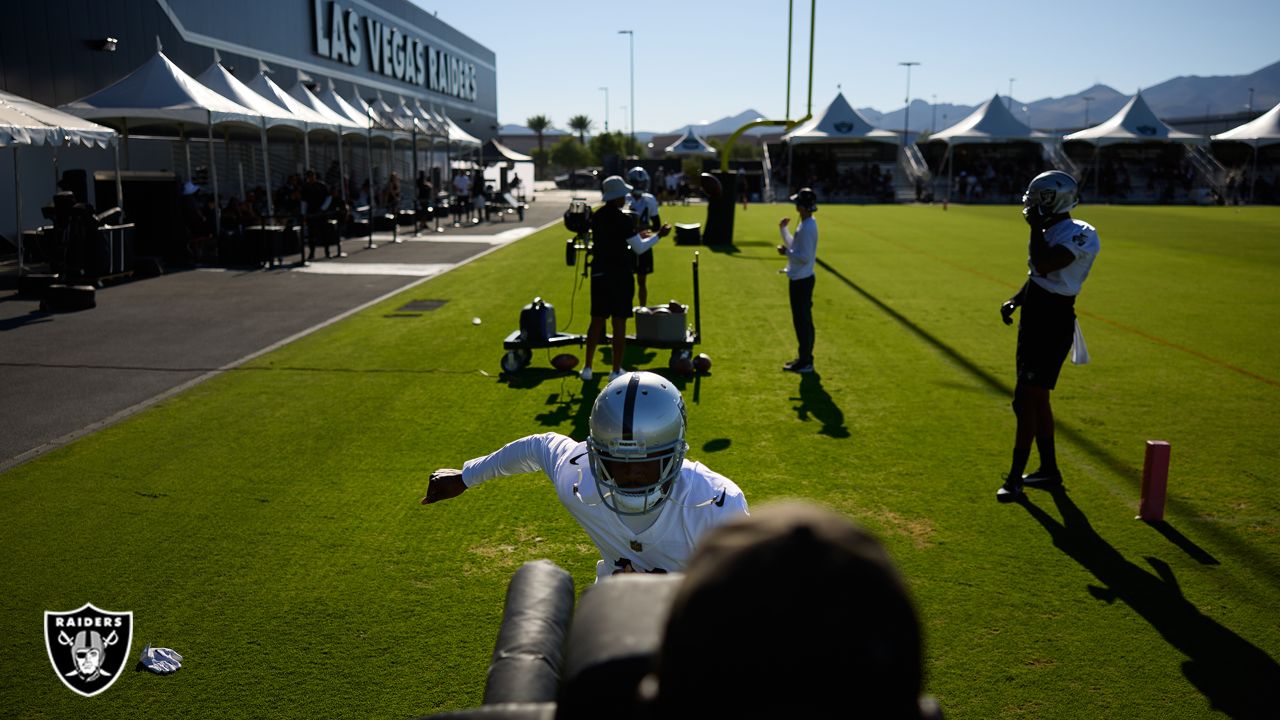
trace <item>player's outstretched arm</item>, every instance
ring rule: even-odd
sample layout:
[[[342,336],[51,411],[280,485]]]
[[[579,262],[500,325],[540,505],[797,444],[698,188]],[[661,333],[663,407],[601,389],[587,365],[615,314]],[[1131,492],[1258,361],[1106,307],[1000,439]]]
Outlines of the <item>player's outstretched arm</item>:
[[[446,468],[442,468],[431,473],[426,496],[421,500],[421,504],[431,504],[456,497],[464,492],[467,488],[463,481],[461,470]]]

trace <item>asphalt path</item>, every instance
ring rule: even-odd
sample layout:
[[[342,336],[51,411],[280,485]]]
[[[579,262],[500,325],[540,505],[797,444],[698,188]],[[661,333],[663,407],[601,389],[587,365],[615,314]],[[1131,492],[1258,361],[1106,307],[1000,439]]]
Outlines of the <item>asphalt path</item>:
[[[0,473],[126,417],[216,374],[336,321],[368,305],[529,234],[546,225],[559,222],[572,194],[564,191],[537,192],[521,223],[514,214],[497,221],[402,236],[403,242],[391,242],[391,233],[374,234],[375,249],[369,249],[365,238],[344,240],[345,258],[296,264],[270,270],[199,268],[172,271],[158,277],[109,286],[98,291],[96,309],[56,314],[40,312],[38,299],[16,293],[12,266],[0,269],[0,315]]]

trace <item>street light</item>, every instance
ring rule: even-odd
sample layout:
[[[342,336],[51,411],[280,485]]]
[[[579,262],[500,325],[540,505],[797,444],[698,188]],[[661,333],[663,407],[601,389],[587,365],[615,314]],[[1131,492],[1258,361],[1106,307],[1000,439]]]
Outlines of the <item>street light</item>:
[[[1089,108],[1090,104],[1095,98],[1091,96],[1083,96],[1082,98],[1085,103],[1085,116],[1084,127],[1087,128],[1089,127]]]
[[[912,66],[920,65],[921,63],[917,61],[904,61],[897,63],[901,66],[905,66],[907,70],[906,91],[904,122],[904,126],[903,147],[905,148],[907,144],[907,139],[909,132],[910,87],[910,76]]]
[[[1007,98],[1007,109],[1011,109],[1012,91],[1013,84],[1017,78],[1011,77],[1009,79],[1009,90]]]
[[[608,87],[599,87],[598,89],[604,92],[605,96],[605,108],[604,131],[607,135],[609,131],[609,89]]]
[[[629,126],[631,139],[634,141],[634,109],[635,105],[634,94],[634,31],[630,30],[619,30],[618,34],[626,34],[629,36],[630,58],[630,99],[631,113]]]

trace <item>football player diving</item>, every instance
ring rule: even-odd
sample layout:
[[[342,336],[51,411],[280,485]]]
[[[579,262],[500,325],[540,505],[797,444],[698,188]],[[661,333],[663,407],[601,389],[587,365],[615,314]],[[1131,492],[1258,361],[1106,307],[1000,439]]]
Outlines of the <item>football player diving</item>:
[[[602,556],[596,567],[597,581],[617,573],[683,571],[698,539],[711,528],[748,513],[746,499],[736,484],[700,463],[686,459],[686,411],[680,392],[666,379],[650,372],[629,372],[610,382],[598,395],[590,413],[588,438],[581,442],[555,432],[531,435],[512,442],[490,455],[466,461],[461,469],[439,469],[431,473],[423,505],[455,498],[469,488],[496,477],[541,471],[552,481],[559,499],[592,540]]]

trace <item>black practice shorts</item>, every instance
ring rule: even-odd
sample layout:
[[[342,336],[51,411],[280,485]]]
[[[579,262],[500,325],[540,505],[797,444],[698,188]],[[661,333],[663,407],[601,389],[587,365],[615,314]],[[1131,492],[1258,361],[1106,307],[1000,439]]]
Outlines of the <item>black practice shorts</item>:
[[[591,279],[591,299],[590,316],[595,317],[630,317],[633,311],[634,279],[629,273],[625,275],[593,275]]]
[[[1073,344],[1075,319],[1074,306],[1075,297],[1054,294],[1042,288],[1033,281],[1028,281],[1028,288],[1024,302],[1021,306],[1016,358],[1017,378],[1019,382],[1052,390],[1055,386],[1062,366]]]
[[[653,255],[652,249],[637,255],[633,251],[628,250],[635,258],[635,273],[638,275],[644,275],[651,274],[654,268]]]

